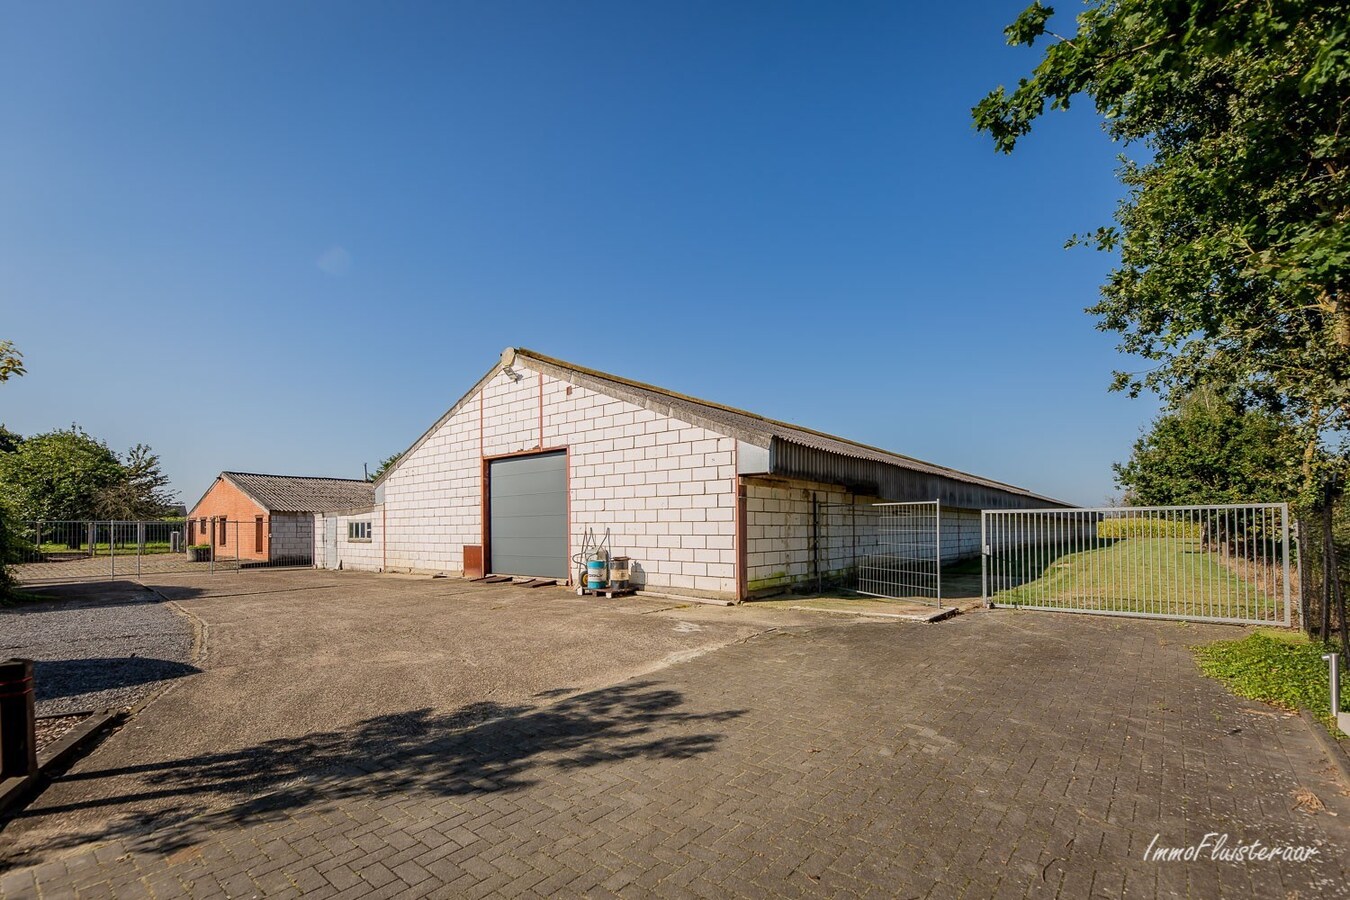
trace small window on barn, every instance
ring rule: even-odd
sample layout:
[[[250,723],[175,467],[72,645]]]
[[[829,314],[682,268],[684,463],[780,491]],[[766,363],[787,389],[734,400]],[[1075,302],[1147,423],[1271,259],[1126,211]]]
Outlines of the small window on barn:
[[[348,541],[360,541],[367,542],[371,540],[371,521],[353,521],[348,523]]]

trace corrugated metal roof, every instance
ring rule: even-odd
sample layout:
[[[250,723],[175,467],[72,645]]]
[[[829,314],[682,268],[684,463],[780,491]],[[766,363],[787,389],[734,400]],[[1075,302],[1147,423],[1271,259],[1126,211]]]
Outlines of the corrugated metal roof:
[[[381,484],[495,375],[518,358],[530,368],[710,430],[771,451],[769,456],[784,463],[783,472],[793,477],[807,477],[807,471],[794,471],[795,465],[816,457],[808,468],[824,481],[836,481],[831,475],[844,473],[846,482],[873,486],[881,497],[902,492],[885,490],[886,483],[905,473],[918,473],[999,493],[998,501],[971,499],[968,506],[1010,506],[1017,497],[1033,501],[1032,505],[1066,506],[1070,504],[1014,486],[720,404],[588,368],[521,348],[506,348],[501,360],[415,441],[374,483]],[[796,454],[783,445],[800,448]],[[936,499],[931,493],[920,499]]]
[[[658,387],[590,369],[520,348],[507,350],[503,359],[520,358],[524,365],[543,368],[548,374],[583,385],[745,442],[768,448],[778,441],[838,456],[861,460],[966,483],[1055,505],[1068,505],[1022,488],[927,462],[724,405],[684,395]]]
[[[288,476],[225,471],[221,474],[265,508],[275,512],[329,512],[373,505],[374,500],[374,485],[364,480],[301,476]]]

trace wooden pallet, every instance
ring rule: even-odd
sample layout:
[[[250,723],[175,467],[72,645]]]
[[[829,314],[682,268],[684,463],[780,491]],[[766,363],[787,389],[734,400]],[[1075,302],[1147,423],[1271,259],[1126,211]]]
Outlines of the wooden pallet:
[[[576,587],[577,596],[591,596],[604,597],[607,599],[635,594],[636,588],[631,587],[625,588],[621,588],[591,589],[583,586]]]

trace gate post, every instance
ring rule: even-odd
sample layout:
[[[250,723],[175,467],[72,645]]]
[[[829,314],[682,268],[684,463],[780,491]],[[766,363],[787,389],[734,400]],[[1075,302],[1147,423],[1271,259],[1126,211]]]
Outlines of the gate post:
[[[1288,502],[1280,505],[1282,523],[1281,532],[1283,567],[1284,626],[1288,627],[1292,624],[1290,582],[1290,527]]]
[[[941,554],[941,502],[939,498],[935,503],[935,525],[934,529],[935,545],[935,577],[936,597],[938,609],[942,609],[941,574],[942,559]]]
[[[987,523],[988,510],[981,510],[981,582],[982,592],[981,597],[984,608],[990,608],[988,572],[990,553],[990,548],[987,542]]]
[[[38,771],[35,732],[35,710],[33,684],[33,660],[16,658],[0,663],[0,778],[22,777],[34,775]]]

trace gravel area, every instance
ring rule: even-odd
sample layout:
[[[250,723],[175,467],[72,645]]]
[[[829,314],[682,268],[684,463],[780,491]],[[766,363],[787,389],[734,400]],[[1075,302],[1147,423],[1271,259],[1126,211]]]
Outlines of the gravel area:
[[[193,631],[190,621],[140,585],[117,584],[107,585],[74,585],[36,591],[44,599],[0,610],[0,658],[23,657],[34,659],[37,715],[66,714],[132,706],[168,681],[199,671],[192,665]]]
[[[36,739],[37,751],[40,755],[48,746],[52,745],[87,717],[83,714],[72,715],[38,719],[36,723]]]

